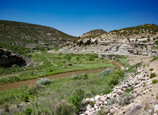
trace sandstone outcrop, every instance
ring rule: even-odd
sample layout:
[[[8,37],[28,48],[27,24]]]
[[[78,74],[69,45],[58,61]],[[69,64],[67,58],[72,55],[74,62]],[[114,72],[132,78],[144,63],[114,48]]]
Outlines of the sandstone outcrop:
[[[150,42],[146,41],[145,42],[143,41],[147,39],[146,38],[138,39],[140,40],[132,39],[133,40],[122,39],[118,40],[114,39],[106,39],[95,37],[97,38],[85,39],[79,39],[76,44],[67,46],[60,49],[59,48],[59,52],[79,53],[98,53],[111,54],[128,55],[134,55],[151,56],[158,56],[158,49],[154,49],[153,47],[157,47],[157,45],[155,43],[156,40],[151,40]]]

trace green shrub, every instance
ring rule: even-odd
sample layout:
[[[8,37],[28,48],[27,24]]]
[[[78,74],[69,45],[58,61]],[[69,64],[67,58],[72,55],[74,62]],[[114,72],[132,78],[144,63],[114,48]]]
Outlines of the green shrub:
[[[105,115],[106,113],[103,108],[102,106],[101,109],[97,111],[97,114],[95,115]]]
[[[96,58],[90,55],[88,58],[89,61],[94,61],[95,59]]]
[[[108,105],[111,105],[117,102],[116,98],[112,98],[108,100]]]
[[[153,71],[155,69],[151,68],[150,67],[150,71]]]
[[[42,78],[35,83],[40,86],[41,85],[45,85],[50,84],[55,80],[51,80],[47,78]]]
[[[70,77],[74,80],[78,79],[78,76],[73,73],[74,74]]]
[[[93,108],[95,103],[94,101],[90,101],[89,103]]]
[[[123,93],[125,94],[120,95],[118,102],[119,105],[123,106],[129,104],[130,104],[131,100],[135,97],[134,96],[128,93]]]
[[[42,46],[39,46],[35,48],[38,50],[41,51],[46,51],[46,48]]]
[[[126,59],[122,59],[122,58],[118,60],[126,67],[130,66],[129,65],[129,63]]]
[[[4,103],[3,107],[5,112],[9,112],[9,107],[7,102],[5,103]]]
[[[132,91],[133,91],[134,87],[133,86],[125,90],[126,93],[128,93]]]
[[[54,113],[54,115],[76,115],[74,113],[74,109],[72,105],[69,104],[64,101],[61,102],[55,106]]]
[[[76,113],[80,110],[81,106],[81,103],[84,98],[84,91],[80,89],[81,90],[77,90],[75,94],[74,94],[70,97],[69,98],[69,103],[70,103],[75,107],[75,111]]]
[[[106,69],[102,72],[104,76],[105,75],[108,75],[110,73],[110,69],[108,69],[110,68]]]
[[[113,85],[117,85],[119,82],[119,77],[120,79],[119,75],[114,74],[114,76],[113,74],[109,80],[108,79],[108,84],[109,86]]]
[[[151,61],[157,60],[158,58],[158,57],[154,56],[152,60]]]
[[[151,82],[154,84],[158,83],[158,80],[156,79],[155,79]]]
[[[78,55],[76,58],[76,59],[78,62],[80,58],[79,57]]]
[[[31,115],[32,111],[32,109],[31,108],[27,108],[25,112],[26,112],[26,115]]]
[[[150,78],[152,78],[156,77],[156,74],[155,73],[151,73],[150,76]]]
[[[80,79],[88,79],[88,75],[84,73],[85,74],[80,75]]]
[[[42,85],[37,85],[35,86],[34,86],[30,88],[29,89],[28,91],[29,95],[37,95],[38,94],[38,90],[39,90],[44,88],[40,86]]]
[[[24,99],[24,102],[29,102],[29,96],[27,95],[25,95],[23,99]]]

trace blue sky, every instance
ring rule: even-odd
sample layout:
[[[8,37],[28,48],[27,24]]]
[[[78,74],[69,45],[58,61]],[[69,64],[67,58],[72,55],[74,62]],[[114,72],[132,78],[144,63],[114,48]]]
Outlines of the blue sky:
[[[158,25],[158,0],[0,0],[0,20],[5,20],[25,22],[35,24],[43,25],[55,28],[66,33],[74,36],[78,36],[82,35],[82,34],[94,29],[102,29],[106,31],[110,31],[115,29],[119,29],[127,27],[135,26],[148,23],[150,24],[153,23]]]

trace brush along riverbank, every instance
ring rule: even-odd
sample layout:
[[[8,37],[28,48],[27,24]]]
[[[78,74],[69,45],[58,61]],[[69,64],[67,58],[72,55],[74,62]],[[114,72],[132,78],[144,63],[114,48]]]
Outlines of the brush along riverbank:
[[[19,67],[16,65],[15,65],[10,68],[0,68],[0,73],[1,75],[0,80],[0,84],[4,84],[22,81],[39,78],[47,76],[70,71],[84,70],[89,69],[106,68],[112,68],[114,67],[108,59],[104,58],[98,58],[98,55],[96,54],[81,54],[63,53],[55,53],[39,52],[35,52],[31,54],[32,58],[35,62],[33,63],[36,63],[36,67],[32,67],[34,66],[30,64],[28,67]],[[11,74],[11,76],[7,76],[7,74]],[[12,76],[12,74],[14,75],[16,76]]]
[[[30,111],[31,114],[43,114],[56,115],[60,107],[57,106],[61,104],[62,111],[65,111],[67,107],[73,110],[72,113],[76,113],[80,110],[82,109],[81,102],[83,98],[88,97],[92,97],[98,94],[106,94],[111,92],[114,85],[118,84],[120,79],[123,79],[124,75],[124,71],[120,70],[115,71],[105,70],[104,72],[93,74],[82,74],[78,76],[74,75],[74,74],[70,77],[67,78],[57,79],[53,81],[47,82],[43,84],[40,82],[35,86],[32,87],[24,86],[20,88],[14,89],[7,91],[0,92],[0,106],[1,113],[14,114],[25,114]],[[67,104],[63,107],[62,103]]]

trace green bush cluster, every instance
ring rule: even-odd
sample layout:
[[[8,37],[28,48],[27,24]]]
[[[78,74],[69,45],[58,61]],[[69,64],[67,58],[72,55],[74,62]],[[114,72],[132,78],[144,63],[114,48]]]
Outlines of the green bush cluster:
[[[155,79],[151,82],[154,84],[158,83],[158,80],[156,79]]]
[[[29,102],[29,96],[27,95],[25,95],[23,99],[24,99],[24,102]]]
[[[110,68],[106,69],[102,72],[104,76],[105,75],[108,75],[110,73],[110,69],[108,69]]]
[[[54,111],[54,115],[75,115],[74,111],[74,107],[73,106],[69,104],[64,101],[61,102],[55,106]]]
[[[150,78],[152,78],[156,77],[156,73],[151,73],[150,76]]]
[[[5,102],[2,107],[3,107],[5,112],[9,112],[9,107],[7,102]]]
[[[117,99],[115,98],[110,98],[108,101],[108,105],[111,105],[116,103],[117,101]]]
[[[32,109],[31,108],[27,108],[25,112],[26,112],[26,115],[31,115],[32,111]]]
[[[134,87],[133,86],[125,90],[126,93],[128,93],[132,91],[133,91]]]
[[[88,79],[88,75],[84,73],[78,76],[74,74],[70,77],[74,80],[81,79]]]
[[[51,80],[47,78],[42,78],[35,83],[40,86],[43,85],[51,84],[54,80]]]
[[[73,73],[74,74],[70,77],[74,80],[78,79],[78,76],[77,75]]]
[[[150,67],[150,71],[153,71],[155,69],[151,68]]]
[[[119,105],[123,106],[129,104],[130,104],[131,100],[135,97],[134,96],[128,93],[123,93],[125,94],[120,95],[118,102]]]
[[[46,51],[46,48],[42,46],[38,46],[37,48],[36,46],[36,50],[42,51]]]
[[[108,83],[109,86],[117,85],[119,82],[119,80],[123,78],[124,76],[125,71],[120,70],[118,71],[117,71],[109,78]]]
[[[103,108],[102,106],[101,109],[97,111],[97,114],[95,115],[106,115],[106,112]]]
[[[158,58],[158,57],[154,56],[151,61],[157,60]]]
[[[82,79],[88,79],[88,75],[84,73],[85,74],[80,75],[79,78]]]
[[[22,54],[20,55],[28,56],[26,54],[31,52],[31,49],[25,47],[14,45],[13,45],[9,42],[0,42],[0,48],[8,49],[9,50],[17,54]]]
[[[79,89],[80,90],[77,90],[75,94],[74,94],[70,97],[69,98],[69,103],[70,103],[75,107],[75,111],[76,113],[81,109],[81,105],[82,101],[83,100],[85,96],[85,92],[83,90]]]

